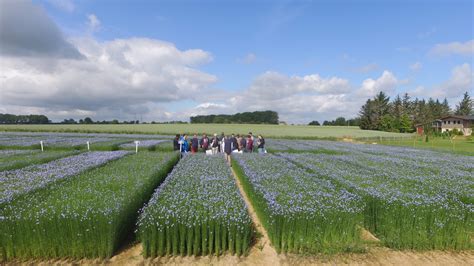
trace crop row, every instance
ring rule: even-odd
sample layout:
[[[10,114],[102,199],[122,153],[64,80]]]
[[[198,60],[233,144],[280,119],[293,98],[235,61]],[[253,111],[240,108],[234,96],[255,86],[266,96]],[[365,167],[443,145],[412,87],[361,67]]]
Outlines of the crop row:
[[[230,170],[221,156],[207,156],[200,154],[187,156],[181,160],[165,181],[155,192],[151,200],[144,208],[138,223],[138,233],[144,249],[144,256],[149,257],[168,255],[200,255],[213,254],[218,255],[226,251],[240,255],[248,251],[252,236],[252,224],[245,204],[239,192]]]
[[[382,152],[372,153],[355,152],[349,154],[337,155],[306,153],[299,154],[291,153],[281,153],[280,156],[287,158],[317,173],[322,177],[335,182],[362,197],[365,203],[364,216],[364,226],[372,232],[383,241],[385,245],[393,248],[428,249],[461,249],[472,248],[470,237],[473,229],[473,194],[474,180],[472,176],[472,162],[459,155],[459,161],[447,162],[441,158],[410,156],[402,154],[391,156]],[[432,156],[442,156],[442,154],[433,153]]]
[[[169,141],[170,140],[139,140],[138,146],[141,147],[147,147],[147,148],[158,145],[158,144]],[[135,142],[129,142],[120,145],[121,148],[131,148],[136,146]]]
[[[132,134],[118,133],[114,134],[110,133],[79,133],[57,132],[15,132],[0,132],[0,139],[6,137],[10,138],[21,137],[39,137],[43,138],[66,137],[74,137],[95,138],[99,137],[112,138],[119,138],[124,139],[122,138],[133,139],[171,139],[175,135],[168,135],[146,134]]]
[[[0,156],[3,156],[0,158],[6,158],[10,156],[14,156],[23,154],[24,155],[26,154],[30,154],[38,152],[39,151],[31,150],[0,150]]]
[[[36,150],[0,150],[0,171],[16,169],[24,167],[30,165],[44,163],[61,158],[72,155],[79,153],[76,151],[58,151],[40,152]]]
[[[75,137],[32,137],[24,136],[20,137],[6,137],[0,138],[0,146],[13,146],[26,147],[40,144],[41,140],[45,146],[71,146],[86,145],[86,142],[95,143],[112,141],[117,139],[112,138],[98,137],[93,138]]]
[[[36,165],[31,165],[20,169],[3,171],[0,172],[0,182],[2,185],[0,188],[0,205],[10,201],[21,195],[44,187],[54,182],[80,173],[81,172],[103,164],[111,160],[121,158],[129,152],[123,151],[114,151],[112,152],[88,152],[52,161],[48,163]]]
[[[346,190],[336,186],[332,181],[319,178],[285,159],[270,155],[243,154],[234,156],[239,165],[234,164],[235,169],[239,176],[248,195],[259,216],[268,232],[271,242],[278,252],[310,253],[317,252],[331,253],[357,249],[360,242],[359,229],[363,222],[362,210],[363,203],[360,197]]]
[[[85,146],[87,141],[91,144],[97,145],[101,143],[118,143],[120,144],[124,142],[133,143],[132,141],[137,140],[167,139],[171,138],[170,136],[156,135],[142,135],[120,134],[85,134],[63,133],[44,133],[22,132],[0,132],[0,147],[22,147],[39,146],[41,140],[46,147],[68,147]]]
[[[19,198],[0,209],[0,255],[7,259],[18,258],[47,258],[70,257],[74,258],[93,257],[110,257],[117,249],[124,238],[128,236],[133,229],[138,211],[149,198],[155,187],[159,185],[178,158],[175,153],[155,153],[143,152],[138,154],[128,156],[70,178],[62,182],[57,182],[45,189],[31,193],[26,197]]]

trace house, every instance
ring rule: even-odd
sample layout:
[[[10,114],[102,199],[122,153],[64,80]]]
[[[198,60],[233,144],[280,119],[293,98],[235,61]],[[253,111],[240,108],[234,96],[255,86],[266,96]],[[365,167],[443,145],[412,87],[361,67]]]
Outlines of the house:
[[[433,122],[433,127],[441,131],[442,132],[453,131],[451,130],[457,129],[458,131],[463,132],[464,136],[470,136],[472,133],[472,127],[474,124],[474,116],[465,116],[451,115],[442,118]]]

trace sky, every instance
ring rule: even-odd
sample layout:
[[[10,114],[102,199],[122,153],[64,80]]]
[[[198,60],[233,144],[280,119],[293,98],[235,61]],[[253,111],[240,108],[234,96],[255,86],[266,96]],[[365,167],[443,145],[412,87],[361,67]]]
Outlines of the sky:
[[[50,0],[1,0],[0,5],[0,113],[29,114],[44,114],[54,121],[88,116],[95,120],[188,121],[191,115],[228,114],[247,111],[273,110],[278,112],[281,121],[298,124],[334,119],[340,116],[348,118],[356,117],[363,103],[381,90],[391,97],[407,93],[412,97],[447,99],[453,108],[467,90],[473,96],[474,86],[474,1],[427,0],[283,1],[208,1]]]

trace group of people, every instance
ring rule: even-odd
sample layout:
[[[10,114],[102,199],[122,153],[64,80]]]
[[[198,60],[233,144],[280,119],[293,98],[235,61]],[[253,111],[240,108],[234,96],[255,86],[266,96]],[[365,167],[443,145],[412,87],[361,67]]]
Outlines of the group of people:
[[[178,133],[173,141],[174,150],[179,151],[182,153],[186,153],[190,152],[194,154],[200,151],[209,154],[225,153],[227,162],[231,165],[231,153],[241,153],[246,152],[250,153],[253,152],[256,145],[258,153],[265,153],[265,139],[259,134],[256,141],[251,131],[246,137],[240,134],[234,135],[235,134],[225,135],[223,132],[219,137],[216,133],[210,138],[205,134],[199,139],[196,133],[190,140],[186,134],[180,135]]]

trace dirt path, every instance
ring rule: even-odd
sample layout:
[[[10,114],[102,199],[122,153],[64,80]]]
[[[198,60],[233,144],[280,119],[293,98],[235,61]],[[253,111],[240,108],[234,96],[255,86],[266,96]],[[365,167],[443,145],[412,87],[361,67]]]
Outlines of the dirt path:
[[[256,213],[254,208],[250,202],[249,198],[245,192],[241,183],[234,170],[231,168],[233,174],[237,185],[244,200],[247,206],[252,220],[260,236],[255,245],[251,249],[249,254],[248,259],[253,262],[262,265],[278,265],[280,260],[279,256],[273,247],[271,247],[270,242],[267,231],[263,226]]]

